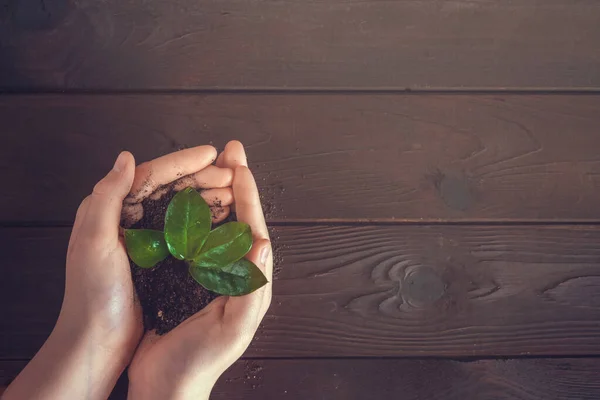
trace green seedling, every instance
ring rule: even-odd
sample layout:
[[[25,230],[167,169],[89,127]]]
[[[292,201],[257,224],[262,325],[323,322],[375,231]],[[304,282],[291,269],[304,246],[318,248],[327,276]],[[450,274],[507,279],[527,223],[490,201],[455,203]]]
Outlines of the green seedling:
[[[175,195],[169,204],[166,212],[164,232],[155,230],[141,229],[125,229],[125,240],[128,254],[132,261],[140,268],[151,268],[170,255],[186,262],[190,274],[196,281],[207,289],[222,295],[239,296],[251,293],[267,283],[267,279],[256,265],[243,257],[251,250],[253,240],[250,226],[240,222],[229,222],[213,230],[210,207],[194,188],[186,188]]]

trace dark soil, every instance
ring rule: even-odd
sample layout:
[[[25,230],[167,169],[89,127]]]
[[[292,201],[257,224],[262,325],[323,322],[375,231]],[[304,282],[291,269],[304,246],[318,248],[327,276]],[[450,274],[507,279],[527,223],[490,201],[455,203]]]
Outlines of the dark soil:
[[[130,262],[134,285],[143,310],[144,328],[148,330],[155,329],[157,334],[161,335],[167,333],[188,318],[208,305],[218,295],[205,289],[200,285],[189,275],[187,266],[184,261],[177,260],[171,256],[150,269],[139,268]],[[131,228],[164,230],[164,218],[167,207],[175,192],[170,190],[159,200],[146,199],[143,203],[144,213],[143,219]],[[231,216],[228,220],[234,219]]]
[[[207,306],[218,295],[202,287],[189,275],[187,266],[184,261],[177,260],[171,256],[150,269],[143,269],[130,262],[132,276],[134,285],[143,310],[143,319],[145,331],[155,329],[157,334],[162,335],[172,330],[182,322]],[[144,213],[142,219],[131,227],[135,229],[149,229],[164,230],[164,217],[169,203],[176,193],[171,189],[163,190],[167,192],[158,200],[145,199],[142,203]],[[279,236],[275,230],[269,229],[272,243],[274,260],[274,279],[279,274],[282,263],[282,247],[278,242]],[[231,213],[229,217],[219,225],[236,220],[235,214]],[[273,201],[265,201],[263,196],[263,205],[272,206]],[[217,209],[213,214],[219,214],[222,210]]]

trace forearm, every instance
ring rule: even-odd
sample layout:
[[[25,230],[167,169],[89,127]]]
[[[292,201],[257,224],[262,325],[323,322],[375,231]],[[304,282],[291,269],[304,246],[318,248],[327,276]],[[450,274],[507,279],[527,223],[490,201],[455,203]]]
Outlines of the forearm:
[[[3,396],[3,400],[44,399],[106,399],[128,362],[128,355],[117,354],[111,349],[100,345],[99,339],[89,332],[76,332],[72,330],[57,326],[41,349],[32,360],[7,389]]]

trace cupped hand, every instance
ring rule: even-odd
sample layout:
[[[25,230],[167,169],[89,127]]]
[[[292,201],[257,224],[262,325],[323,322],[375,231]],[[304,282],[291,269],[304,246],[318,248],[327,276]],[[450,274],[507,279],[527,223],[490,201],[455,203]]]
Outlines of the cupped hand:
[[[158,336],[153,332],[148,332],[137,350],[129,370],[130,386],[128,399],[207,399],[213,386],[221,374],[241,356],[250,343],[270,304],[271,298],[271,283],[248,295],[240,297],[219,297],[206,307],[163,336]],[[217,160],[217,167],[234,169],[233,188],[234,205],[238,220],[250,224],[254,237],[253,247],[246,257],[255,263],[271,282],[273,261],[271,247],[255,181],[248,167],[243,146],[238,142],[230,142]]]
[[[142,201],[151,195],[158,196],[165,191],[157,190],[171,184],[177,189],[189,186],[208,189],[203,194],[209,204],[225,206],[224,212],[218,213],[220,218],[227,217],[233,197],[230,187],[233,179],[232,169],[211,166],[218,152],[211,146],[200,146],[170,154],[140,165],[136,168],[133,156],[126,151],[120,154],[113,168],[94,188],[93,193],[82,202],[77,212],[67,252],[65,294],[59,317],[52,334],[33,360],[17,378],[5,394],[6,398],[84,398],[91,399],[107,397],[115,382],[130,360],[143,332],[141,309],[135,300],[129,261],[123,241],[119,234],[119,225],[122,215],[132,224],[143,215]]]
[[[82,327],[98,334],[105,347],[129,350],[121,355],[127,359],[138,342],[142,332],[140,309],[134,299],[134,292],[127,253],[122,238],[119,234],[119,222],[124,215],[132,223],[143,215],[142,201],[151,195],[157,197],[157,190],[173,183],[176,188],[190,186],[210,188],[203,193],[212,206],[220,196],[219,204],[225,203],[226,211],[219,216],[228,215],[228,206],[232,200],[231,188],[232,173],[230,169],[211,166],[216,157],[216,150],[211,146],[201,146],[173,153],[142,164],[136,168],[133,156],[128,152],[121,153],[112,171],[95,186],[92,194],[83,201],[77,213],[67,255],[67,266],[65,296],[58,322],[76,327]]]

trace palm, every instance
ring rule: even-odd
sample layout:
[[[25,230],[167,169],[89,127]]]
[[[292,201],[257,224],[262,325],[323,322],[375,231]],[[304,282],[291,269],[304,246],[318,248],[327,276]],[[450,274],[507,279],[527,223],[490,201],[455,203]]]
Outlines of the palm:
[[[127,253],[116,226],[110,225],[110,219],[99,216],[91,203],[95,200],[90,196],[84,200],[78,210],[67,253],[65,297],[61,311],[64,320],[75,320],[79,324],[96,327],[107,338],[119,343],[125,342],[129,348],[141,336],[142,328],[139,322],[141,318],[141,308],[135,303],[131,294],[134,292]],[[94,189],[94,193],[103,193],[102,180]]]
[[[217,367],[214,363],[220,360],[221,365],[207,373],[203,370],[198,370],[197,376],[191,377],[192,380],[215,382],[220,373],[228,367],[236,358],[233,354],[224,361],[221,353],[228,348],[232,336],[227,327],[220,322],[226,298],[222,297],[215,300],[206,308],[188,319],[171,331],[163,336],[159,336],[151,332],[146,334],[136,353],[134,360],[130,368],[130,374],[142,374],[146,376],[151,376],[154,382],[164,388],[169,387],[172,383],[171,376],[180,376],[184,374],[186,367],[193,363],[208,364]],[[165,369],[170,374],[164,374]]]

